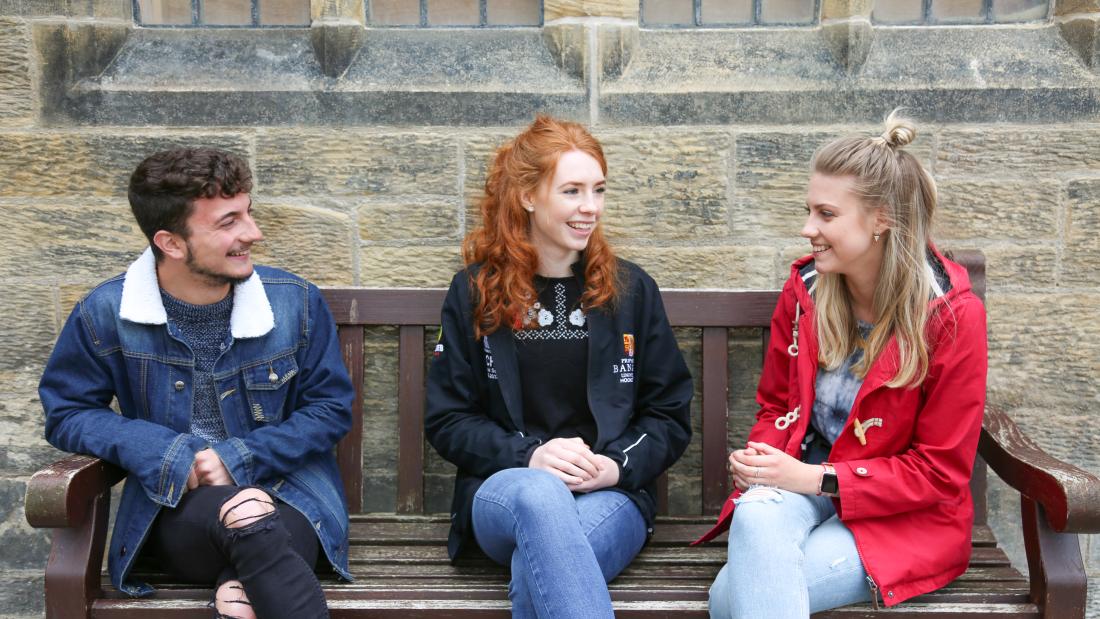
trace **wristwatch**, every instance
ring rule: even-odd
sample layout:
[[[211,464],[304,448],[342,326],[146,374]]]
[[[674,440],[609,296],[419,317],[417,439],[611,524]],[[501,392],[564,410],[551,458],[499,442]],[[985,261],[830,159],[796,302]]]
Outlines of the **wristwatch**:
[[[839,493],[838,477],[832,464],[826,462],[822,463],[823,472],[817,495],[837,496]]]

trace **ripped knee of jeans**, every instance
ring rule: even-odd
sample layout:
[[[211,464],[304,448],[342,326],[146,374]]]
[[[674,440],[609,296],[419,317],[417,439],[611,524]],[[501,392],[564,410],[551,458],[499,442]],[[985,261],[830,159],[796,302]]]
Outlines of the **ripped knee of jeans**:
[[[219,510],[219,522],[233,535],[246,535],[260,531],[270,529],[278,515],[275,504],[270,495],[258,488],[252,487],[247,487],[227,498],[222,504]]]
[[[744,503],[759,502],[769,502],[778,503],[783,501],[783,496],[777,488],[771,486],[761,485],[752,485],[733,502],[737,505]]]
[[[255,619],[256,616],[240,582],[233,580],[222,584],[215,592],[215,597],[211,604],[216,612],[215,619]]]

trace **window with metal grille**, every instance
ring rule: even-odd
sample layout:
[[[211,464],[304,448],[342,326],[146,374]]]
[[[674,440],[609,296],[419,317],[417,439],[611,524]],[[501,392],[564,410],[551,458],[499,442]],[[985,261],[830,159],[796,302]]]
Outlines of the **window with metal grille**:
[[[873,12],[873,20],[880,24],[912,25],[1017,23],[1022,22],[1043,20],[1047,18],[1049,13],[1049,0],[876,0]]]
[[[707,27],[769,25],[811,25],[817,22],[820,0],[641,0],[641,23],[647,27]]]
[[[368,23],[373,26],[422,28],[427,27],[495,27],[538,26],[542,25],[543,7],[542,0],[367,0]]]
[[[165,27],[269,27],[310,26],[310,0],[133,0],[134,20],[142,26]]]

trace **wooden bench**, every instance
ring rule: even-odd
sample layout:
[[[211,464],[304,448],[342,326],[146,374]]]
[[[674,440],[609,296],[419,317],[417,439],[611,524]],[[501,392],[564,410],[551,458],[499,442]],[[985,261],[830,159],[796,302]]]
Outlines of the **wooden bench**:
[[[425,513],[423,420],[426,328],[437,323],[444,290],[325,289],[325,295],[338,323],[345,360],[358,390],[354,428],[337,449],[351,511],[351,569],[358,579],[352,584],[322,577],[333,618],[508,617],[507,571],[482,556],[451,566],[446,551],[447,514]],[[990,408],[986,414],[973,483],[976,512],[970,570],[947,587],[902,604],[892,615],[908,617],[969,617],[990,615],[1065,619],[1084,616],[1085,577],[1077,534],[1100,532],[1100,479],[1055,459],[1027,439],[1004,413]],[[698,328],[701,371],[695,376],[701,397],[701,476],[696,481],[701,502],[693,515],[669,515],[668,482],[660,484],[660,518],[652,541],[610,588],[619,617],[706,617],[707,588],[725,559],[725,536],[701,548],[686,546],[709,527],[727,494],[727,395],[730,383],[729,329],[759,329],[755,358],[734,365],[759,367],[777,292],[675,291],[662,294],[673,326]],[[102,569],[111,487],[125,477],[118,468],[94,458],[74,454],[36,473],[29,482],[25,513],[32,526],[55,529],[45,577],[48,618],[209,617],[210,591],[172,584],[155,572],[141,574],[159,588],[153,598],[129,599],[112,588]],[[399,340],[397,369],[399,429],[395,513],[363,513],[364,464],[362,459],[364,366],[364,329],[379,325],[396,326]],[[986,464],[1020,494],[1030,581],[1013,568],[986,523]],[[980,254],[959,254],[970,270],[978,293],[984,293],[984,260]],[[817,614],[815,618],[874,617],[868,603]]]

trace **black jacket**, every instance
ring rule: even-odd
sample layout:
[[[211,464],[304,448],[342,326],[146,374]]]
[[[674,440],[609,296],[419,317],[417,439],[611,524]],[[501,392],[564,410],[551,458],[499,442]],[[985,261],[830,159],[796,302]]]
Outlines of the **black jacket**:
[[[639,266],[620,260],[621,293],[613,311],[588,311],[588,402],[599,432],[593,451],[607,456],[620,465],[620,481],[615,489],[625,493],[636,503],[651,528],[655,513],[654,480],[680,457],[691,439],[689,409],[693,391],[692,380],[670,328],[656,284]],[[530,453],[541,440],[525,435],[516,350],[512,330],[503,328],[479,341],[474,338],[473,307],[470,278],[476,267],[458,272],[453,279],[442,309],[441,330],[428,377],[425,423],[428,441],[445,459],[457,465],[448,548],[452,560],[472,541],[471,508],[474,495],[485,479],[504,468],[527,467]],[[583,280],[581,264],[575,265],[574,274]]]

